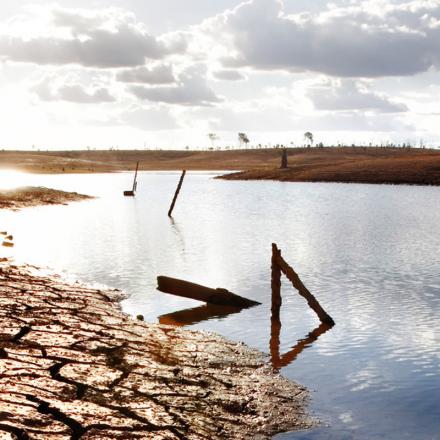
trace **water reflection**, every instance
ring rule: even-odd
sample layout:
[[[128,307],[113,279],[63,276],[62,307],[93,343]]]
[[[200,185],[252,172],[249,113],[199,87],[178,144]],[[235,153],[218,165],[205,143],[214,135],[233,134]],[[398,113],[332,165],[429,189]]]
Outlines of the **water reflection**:
[[[293,362],[303,350],[311,346],[322,335],[333,327],[328,324],[322,323],[316,328],[308,334],[305,338],[298,340],[296,345],[291,350],[284,354],[280,355],[280,335],[282,326],[280,320],[272,319],[271,324],[270,350],[272,367],[277,370],[287,366]]]
[[[208,304],[199,307],[183,310],[159,316],[159,323],[161,324],[179,326],[185,326],[192,325],[216,318],[223,318],[232,314],[240,313],[243,309],[234,307]]]

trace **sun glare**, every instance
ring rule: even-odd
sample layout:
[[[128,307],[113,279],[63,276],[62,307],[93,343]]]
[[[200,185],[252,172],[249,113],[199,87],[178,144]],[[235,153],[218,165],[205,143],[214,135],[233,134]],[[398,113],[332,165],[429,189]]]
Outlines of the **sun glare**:
[[[0,189],[12,189],[17,188],[23,186],[28,186],[30,181],[30,174],[22,172],[13,170],[0,170]]]

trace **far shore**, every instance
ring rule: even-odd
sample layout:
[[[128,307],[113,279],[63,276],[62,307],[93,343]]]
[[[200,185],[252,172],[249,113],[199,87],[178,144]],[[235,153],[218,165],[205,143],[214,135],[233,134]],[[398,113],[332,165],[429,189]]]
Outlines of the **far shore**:
[[[123,171],[133,171],[138,161],[140,170],[149,171],[195,170],[200,171],[231,171],[236,172],[223,177],[230,180],[274,180],[294,182],[335,182],[440,185],[440,150],[414,148],[368,147],[330,147],[320,148],[288,148],[288,169],[280,169],[282,149],[252,149],[212,151],[132,150],[52,151],[31,152],[27,151],[0,151],[0,169],[13,169],[25,172],[47,174],[80,173],[103,173]]]

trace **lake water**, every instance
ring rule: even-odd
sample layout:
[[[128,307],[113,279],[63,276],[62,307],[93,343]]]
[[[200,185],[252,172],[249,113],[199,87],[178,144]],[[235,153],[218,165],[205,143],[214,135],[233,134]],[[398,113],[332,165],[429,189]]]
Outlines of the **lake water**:
[[[307,432],[281,434],[276,439],[345,439],[427,440],[440,439],[440,188],[428,187],[262,182],[238,182],[214,180],[211,173],[188,173],[171,221],[166,215],[179,178],[179,173],[140,173],[137,198],[123,198],[122,191],[131,187],[132,174],[47,176],[0,174],[0,186],[34,184],[95,195],[99,198],[66,206],[39,207],[15,213],[0,211],[0,230],[6,229],[16,237],[13,252],[16,260],[47,266],[86,282],[103,284],[125,290],[130,296],[122,305],[128,313],[144,315],[147,321],[189,323],[188,328],[211,330],[270,354],[271,242],[277,243],[286,259],[336,322],[336,326],[318,337],[317,331],[307,340],[301,341],[320,324],[317,318],[288,282],[283,279],[280,345],[274,349],[283,363],[282,374],[307,386],[312,390],[311,409],[324,423],[323,427]],[[223,287],[243,296],[262,302],[261,306],[221,317],[222,312],[209,310],[194,301],[179,298],[156,291],[156,275],[166,275],[216,287]],[[210,313],[215,316],[203,321]]]

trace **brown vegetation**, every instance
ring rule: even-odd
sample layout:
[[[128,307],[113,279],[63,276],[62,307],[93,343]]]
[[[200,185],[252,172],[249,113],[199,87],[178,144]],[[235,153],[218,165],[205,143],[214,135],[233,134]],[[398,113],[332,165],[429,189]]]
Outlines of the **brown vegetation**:
[[[133,170],[136,162],[140,161],[140,170],[251,170],[239,174],[229,175],[226,179],[267,179],[287,181],[327,181],[374,183],[401,183],[438,185],[440,181],[440,151],[427,149],[358,147],[348,147],[340,148],[294,148],[288,150],[288,169],[280,170],[282,152],[278,149],[263,149],[219,151],[172,151],[168,150],[148,151],[133,150],[103,151],[20,152],[6,151],[0,152],[0,168],[13,168],[19,170],[40,173],[74,173],[107,172]]]

